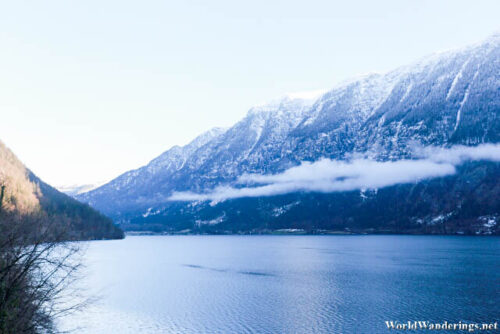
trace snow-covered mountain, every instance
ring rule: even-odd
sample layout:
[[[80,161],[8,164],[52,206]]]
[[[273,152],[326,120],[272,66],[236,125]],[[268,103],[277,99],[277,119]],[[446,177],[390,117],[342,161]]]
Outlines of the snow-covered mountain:
[[[500,34],[495,34],[483,42],[463,49],[436,54],[385,74],[370,74],[341,83],[318,98],[306,100],[287,96],[267,104],[252,108],[244,118],[229,129],[214,129],[202,135],[184,147],[173,147],[140,169],[128,172],[107,184],[77,197],[125,224],[136,223],[135,227],[154,224],[155,228],[163,229],[200,227],[200,221],[216,221],[209,226],[239,226],[242,218],[230,218],[232,210],[254,212],[272,225],[274,214],[294,203],[293,207],[299,208],[306,203],[312,204],[315,194],[287,195],[294,197],[290,203],[273,204],[278,198],[242,199],[222,203],[172,202],[169,197],[175,192],[204,193],[216,187],[234,183],[243,175],[250,174],[266,175],[280,173],[305,161],[317,161],[323,158],[341,160],[358,155],[381,161],[415,158],[415,146],[432,146],[475,145],[500,142]],[[420,212],[398,219],[414,222],[422,217],[440,214],[443,208],[436,208],[431,212]],[[349,217],[338,218],[330,212],[324,212],[317,221],[343,220],[339,226],[348,226]],[[356,192],[355,197],[341,200],[347,206],[356,206],[360,199],[366,202],[367,195]],[[496,201],[480,214],[499,215],[498,205]],[[340,194],[326,194],[320,201],[328,202]],[[306,226],[316,229],[319,225],[310,219]],[[498,165],[488,165],[496,174]],[[250,223],[242,230],[256,227]],[[325,228],[338,227],[325,223]],[[287,216],[291,223],[296,216]],[[375,195],[373,203],[381,200]]]
[[[106,183],[107,182],[102,182],[95,184],[91,184],[77,185],[79,184],[69,185],[57,186],[56,189],[65,194],[70,196],[74,196],[88,192],[93,190],[97,188]]]

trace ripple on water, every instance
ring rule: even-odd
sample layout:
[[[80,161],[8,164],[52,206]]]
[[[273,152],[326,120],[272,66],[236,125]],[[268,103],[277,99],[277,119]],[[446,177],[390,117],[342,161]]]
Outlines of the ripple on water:
[[[69,328],[81,327],[80,333],[362,333],[386,333],[385,320],[477,321],[494,321],[498,315],[500,274],[497,269],[500,265],[500,238],[481,238],[398,236],[225,236],[214,237],[166,236],[162,237],[129,237],[119,242],[91,242],[86,257],[91,274],[84,281],[95,291],[106,288],[106,293],[102,301],[81,314],[76,314],[64,320]]]

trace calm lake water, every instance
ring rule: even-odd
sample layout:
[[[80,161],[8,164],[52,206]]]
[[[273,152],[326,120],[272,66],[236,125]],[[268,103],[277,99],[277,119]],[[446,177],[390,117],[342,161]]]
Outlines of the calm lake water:
[[[62,323],[63,328],[79,328],[78,333],[388,333],[385,321],[428,320],[438,322],[492,322],[500,320],[500,238],[491,237],[403,236],[136,236],[117,241],[98,241],[89,243],[85,258],[87,276],[83,283],[89,296],[100,295],[100,300],[84,312],[67,318]]]

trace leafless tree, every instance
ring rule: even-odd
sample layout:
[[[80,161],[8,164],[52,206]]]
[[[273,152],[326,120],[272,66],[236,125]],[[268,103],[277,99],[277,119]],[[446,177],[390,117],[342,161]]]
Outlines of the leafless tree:
[[[53,333],[58,332],[54,322],[57,318],[78,310],[85,305],[87,301],[83,301],[74,287],[75,280],[79,279],[81,244],[68,241],[66,228],[60,224],[41,214],[28,217],[22,217],[0,211],[0,333]]]

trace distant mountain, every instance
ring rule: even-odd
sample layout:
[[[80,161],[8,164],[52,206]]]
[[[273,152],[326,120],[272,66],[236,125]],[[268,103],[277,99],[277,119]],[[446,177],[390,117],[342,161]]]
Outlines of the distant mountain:
[[[225,189],[234,193],[242,193],[242,179],[247,175],[275,175],[306,162],[314,162],[324,158],[339,161],[348,161],[358,156],[380,162],[418,159],[417,148],[451,148],[457,145],[475,148],[484,143],[500,143],[500,35],[496,34],[483,42],[463,49],[433,55],[385,74],[371,74],[342,83],[315,100],[305,100],[286,97],[251,109],[245,118],[227,130],[215,129],[199,137],[185,147],[174,147],[142,168],[126,173],[105,185],[76,197],[116,219],[127,229],[172,231],[183,230],[217,232],[245,232],[293,228],[311,231],[328,230],[386,232],[445,233],[499,233],[500,208],[500,167],[497,161],[472,160],[463,162],[449,175],[384,186],[331,191],[310,191],[307,187],[270,196],[238,196],[214,201],[209,194],[216,189]]]
[[[74,239],[88,239],[123,238],[123,232],[108,218],[87,205],[83,204],[53,188],[41,180],[21,163],[17,157],[0,141],[0,219],[6,214],[18,214],[22,216],[45,215],[52,221],[68,229],[68,237]]]
[[[88,192],[97,188],[106,183],[104,182],[96,184],[72,185],[66,186],[60,186],[56,187],[56,189],[65,194],[71,196],[75,196],[83,193]]]

